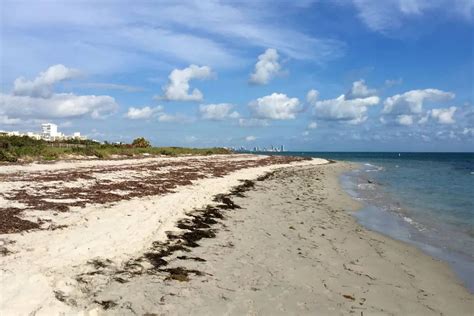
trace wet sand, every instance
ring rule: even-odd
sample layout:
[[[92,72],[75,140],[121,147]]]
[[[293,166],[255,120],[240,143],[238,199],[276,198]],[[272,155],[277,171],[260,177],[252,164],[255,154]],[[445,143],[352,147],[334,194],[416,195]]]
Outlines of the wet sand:
[[[2,311],[12,314],[35,312],[39,315],[61,313],[91,315],[205,315],[218,314],[243,315],[316,315],[469,315],[474,309],[474,298],[458,281],[447,265],[428,256],[413,247],[367,230],[357,224],[350,212],[357,210],[360,205],[340,189],[338,179],[339,173],[354,167],[346,162],[320,165],[321,161],[297,162],[280,169],[277,164],[239,170],[219,178],[202,179],[187,187],[161,197],[147,196],[118,202],[110,207],[108,203],[85,207],[89,212],[70,210],[64,218],[71,218],[67,228],[14,234],[2,235],[5,247],[12,253],[2,257]],[[78,229],[86,222],[78,220],[78,214],[87,219],[88,230]],[[110,225],[121,234],[123,238],[114,235]],[[177,208],[170,213],[164,211],[171,207]],[[32,266],[35,273],[26,273]],[[47,242],[54,235],[56,241]]]

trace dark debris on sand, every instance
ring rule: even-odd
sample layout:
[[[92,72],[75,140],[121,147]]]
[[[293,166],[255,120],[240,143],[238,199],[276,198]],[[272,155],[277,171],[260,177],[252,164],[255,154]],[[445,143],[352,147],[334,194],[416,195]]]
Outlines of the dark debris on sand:
[[[162,278],[166,281],[173,281],[186,282],[190,280],[192,276],[201,276],[207,274],[206,272],[194,269],[189,269],[181,266],[175,267],[170,267],[171,263],[174,263],[185,260],[191,260],[197,262],[206,262],[206,260],[200,257],[185,255],[191,252],[193,248],[198,247],[201,239],[208,238],[215,238],[218,230],[217,224],[221,225],[226,212],[241,209],[231,198],[242,195],[247,191],[254,187],[255,182],[246,180],[239,185],[233,188],[230,193],[217,195],[213,198],[217,205],[209,205],[201,209],[195,210],[187,214],[187,217],[178,221],[177,225],[178,231],[167,233],[168,238],[165,242],[157,241],[153,242],[150,248],[140,257],[129,260],[122,267],[110,270],[111,260],[93,260],[88,263],[98,270],[89,272],[77,276],[76,280],[86,286],[94,274],[108,274],[111,280],[122,284],[129,282],[134,278],[143,275],[154,275]],[[103,302],[94,302],[104,307],[104,309],[115,307]]]
[[[271,156],[262,159],[254,160],[221,160],[191,159],[179,161],[164,161],[148,164],[112,166],[88,168],[77,170],[21,173],[3,176],[2,180],[7,182],[24,181],[42,184],[32,190],[27,190],[23,188],[0,194],[3,198],[25,204],[26,208],[0,208],[0,234],[16,233],[33,229],[42,229],[42,225],[21,218],[21,213],[26,210],[63,212],[67,212],[70,207],[85,207],[90,204],[104,204],[148,196],[168,194],[180,186],[192,185],[193,181],[209,177],[221,177],[242,169],[294,162],[309,159],[300,157]],[[98,173],[112,173],[122,171],[133,171],[140,172],[147,175],[136,179],[116,180],[116,181],[96,179],[94,175]],[[253,187],[254,182],[246,180],[231,193],[236,196],[243,196],[244,191]],[[68,187],[60,184],[80,180],[97,180],[91,185]],[[234,210],[235,206],[226,199],[220,201],[225,208]],[[188,235],[190,239],[194,239],[197,234]],[[48,199],[61,199],[57,202],[52,202]],[[125,194],[112,193],[120,191]],[[265,180],[261,176],[258,181]],[[65,202],[72,199],[74,202]],[[164,172],[156,172],[164,169]]]

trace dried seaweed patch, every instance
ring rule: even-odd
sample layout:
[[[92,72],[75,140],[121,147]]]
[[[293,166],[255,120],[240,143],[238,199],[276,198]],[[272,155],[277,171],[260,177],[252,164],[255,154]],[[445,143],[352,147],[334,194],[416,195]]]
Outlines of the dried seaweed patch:
[[[104,310],[107,310],[114,307],[118,305],[117,303],[111,300],[98,301],[96,300],[93,302],[101,305]]]
[[[201,276],[204,274],[201,271],[192,269],[187,269],[183,267],[179,267],[175,268],[161,269],[162,272],[168,272],[168,276],[164,279],[167,280],[176,280],[181,282],[185,282],[189,281],[189,274],[193,274],[197,276]]]
[[[95,167],[76,170],[43,172],[19,173],[3,176],[2,181],[8,182],[25,181],[30,184],[2,195],[6,198],[26,205],[24,209],[10,208],[0,208],[0,234],[15,233],[32,229],[46,229],[35,223],[19,218],[20,213],[25,210],[66,212],[72,207],[85,207],[90,204],[108,204],[129,199],[170,193],[180,186],[192,185],[193,181],[211,176],[216,177],[222,177],[236,171],[246,168],[259,167],[305,160],[304,158],[298,157],[271,156],[262,159],[246,160],[200,159],[195,158],[179,161],[164,161],[146,164]],[[143,177],[118,180],[97,179],[98,175],[118,173],[123,172],[142,173]],[[254,181],[244,180],[242,184],[233,190],[232,194],[236,196],[244,196],[242,193],[254,186]],[[89,181],[89,185],[73,186],[64,186],[65,183],[76,182],[80,180]],[[232,209],[239,208],[225,199],[221,202],[225,209]],[[125,192],[119,195],[115,192]]]

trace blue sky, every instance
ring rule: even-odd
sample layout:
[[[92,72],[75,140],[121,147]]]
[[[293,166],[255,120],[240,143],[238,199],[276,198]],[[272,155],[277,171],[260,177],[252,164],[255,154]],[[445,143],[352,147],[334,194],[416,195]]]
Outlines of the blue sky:
[[[289,150],[347,151],[474,151],[474,0],[429,0],[237,1],[20,1],[2,0],[1,4],[0,95],[0,130],[38,130],[41,122],[56,122],[64,133],[78,131],[98,140],[127,141],[139,136],[147,137],[156,145],[168,145],[202,147],[215,146],[264,146],[284,144]]]

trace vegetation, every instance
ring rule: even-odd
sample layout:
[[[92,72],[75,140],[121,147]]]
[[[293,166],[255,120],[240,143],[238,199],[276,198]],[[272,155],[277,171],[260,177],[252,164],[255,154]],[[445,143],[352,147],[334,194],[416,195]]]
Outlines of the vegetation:
[[[132,145],[133,147],[140,148],[146,148],[151,147],[151,145],[149,141],[142,137],[141,137],[133,140]]]
[[[137,138],[130,144],[111,144],[106,142],[103,144],[88,140],[68,140],[52,142],[34,139],[27,136],[0,136],[0,161],[8,162],[42,160],[52,160],[68,158],[72,158],[75,156],[86,156],[104,159],[116,157],[135,157],[151,155],[164,155],[168,156],[193,155],[227,154],[229,151],[223,148],[203,148],[161,147],[152,147],[149,142],[144,138]]]

